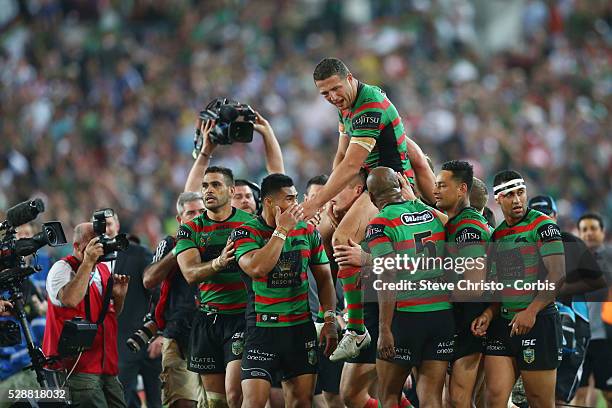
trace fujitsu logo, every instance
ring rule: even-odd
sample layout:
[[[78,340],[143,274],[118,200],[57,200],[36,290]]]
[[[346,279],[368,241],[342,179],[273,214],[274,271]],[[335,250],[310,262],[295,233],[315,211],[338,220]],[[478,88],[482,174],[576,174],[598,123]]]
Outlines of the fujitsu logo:
[[[374,116],[362,115],[354,120],[353,124],[357,126],[370,125],[378,125],[380,120],[380,116]]]

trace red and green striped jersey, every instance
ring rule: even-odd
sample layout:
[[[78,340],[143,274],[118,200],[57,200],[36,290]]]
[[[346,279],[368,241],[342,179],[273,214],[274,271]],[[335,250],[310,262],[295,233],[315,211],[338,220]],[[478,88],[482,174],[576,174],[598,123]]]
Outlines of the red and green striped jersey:
[[[188,249],[195,248],[199,250],[202,262],[210,261],[220,255],[227,242],[232,230],[253,219],[252,215],[239,209],[233,208],[231,216],[223,221],[213,221],[205,213],[180,226],[177,236],[177,243],[174,251],[176,255]],[[223,314],[233,314],[244,313],[246,305],[246,288],[240,277],[240,270],[236,262],[232,262],[228,267],[220,271],[212,277],[200,283],[199,288],[199,299],[201,311],[215,312]]]
[[[452,257],[475,258],[486,256],[487,247],[486,243],[490,241],[491,235],[491,231],[485,217],[473,207],[465,207],[456,215],[448,220],[445,227],[446,231],[447,249],[448,254]]]
[[[380,213],[370,221],[366,233],[366,240],[374,258],[381,258],[391,254],[398,254],[403,258],[404,254],[416,269],[410,267],[397,270],[396,282],[406,281],[415,282],[416,290],[409,290],[397,292],[396,310],[406,312],[423,312],[444,310],[451,308],[449,291],[444,289],[434,289],[422,285],[428,283],[444,282],[443,255],[445,244],[445,234],[444,225],[433,210],[419,200],[387,204]]]
[[[411,166],[408,155],[407,136],[404,126],[397,110],[380,88],[359,82],[356,100],[352,108],[339,112],[339,132],[347,134],[350,138],[351,143],[357,143],[370,151],[363,165],[367,172],[376,167],[385,166],[404,173],[409,179],[414,184],[414,172]]]
[[[551,255],[564,254],[564,250],[560,230],[551,218],[538,211],[528,208],[526,213],[520,221],[511,227],[504,221],[493,231],[490,262],[492,279],[505,284],[501,294],[501,316],[509,320],[518,312],[527,308],[538,292],[534,290],[519,289],[515,283],[520,280],[526,283],[532,283],[546,276],[547,273],[541,259]]]
[[[312,321],[308,300],[308,279],[307,272],[309,265],[321,265],[329,262],[323,247],[319,232],[310,224],[299,222],[293,230],[289,232],[276,266],[264,278],[252,278],[243,272],[242,277],[246,285],[248,294],[247,319],[247,326],[270,327],[293,326]],[[261,216],[246,223],[232,233],[237,261],[243,256],[251,251],[264,247],[271,237],[275,228],[269,227]]]

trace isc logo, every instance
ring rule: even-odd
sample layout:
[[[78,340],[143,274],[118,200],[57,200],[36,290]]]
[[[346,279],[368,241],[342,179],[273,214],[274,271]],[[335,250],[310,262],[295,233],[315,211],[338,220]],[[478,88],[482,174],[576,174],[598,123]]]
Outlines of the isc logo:
[[[537,339],[526,339],[522,340],[522,346],[535,346],[536,340]]]

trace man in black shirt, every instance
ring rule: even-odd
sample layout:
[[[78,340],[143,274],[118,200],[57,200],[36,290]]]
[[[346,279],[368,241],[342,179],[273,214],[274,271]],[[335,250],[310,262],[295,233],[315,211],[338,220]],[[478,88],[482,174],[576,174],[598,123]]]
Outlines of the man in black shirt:
[[[557,305],[560,310],[563,328],[564,340],[563,360],[557,371],[556,397],[557,403],[564,404],[569,403],[573,398],[580,383],[582,370],[586,354],[586,349],[590,338],[589,315],[584,294],[591,291],[605,286],[602,272],[592,254],[582,240],[569,232],[562,231],[561,235],[564,246],[566,273],[566,280],[560,291],[557,301]],[[549,216],[557,223],[557,207],[553,197],[541,195],[532,198],[529,202],[528,206]]]
[[[156,339],[154,343],[162,341],[162,372],[160,376],[162,381],[162,403],[173,408],[196,407],[199,400],[203,397],[198,374],[187,370],[186,354],[192,319],[196,310],[195,296],[197,287],[188,285],[178,266],[178,262],[172,250],[176,244],[175,236],[168,236],[159,243],[152,262],[145,271],[143,281],[145,287],[151,289],[161,284],[161,294],[155,312],[155,318],[159,328],[164,330],[161,340]],[[181,224],[186,223],[206,211],[202,194],[198,192],[183,192],[177,200],[177,222]]]

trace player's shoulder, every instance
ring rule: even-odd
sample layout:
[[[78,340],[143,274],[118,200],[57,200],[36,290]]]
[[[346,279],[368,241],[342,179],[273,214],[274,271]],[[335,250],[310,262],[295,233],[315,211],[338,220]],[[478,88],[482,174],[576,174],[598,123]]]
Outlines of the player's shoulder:
[[[486,231],[490,230],[486,219],[479,211],[472,207],[465,207],[459,214],[448,221],[449,225],[456,225],[460,228],[464,226],[468,226],[477,227]]]
[[[235,212],[233,216],[232,217],[232,221],[244,222],[245,223],[257,218],[254,214],[249,213],[243,210],[236,208],[235,207]]]

